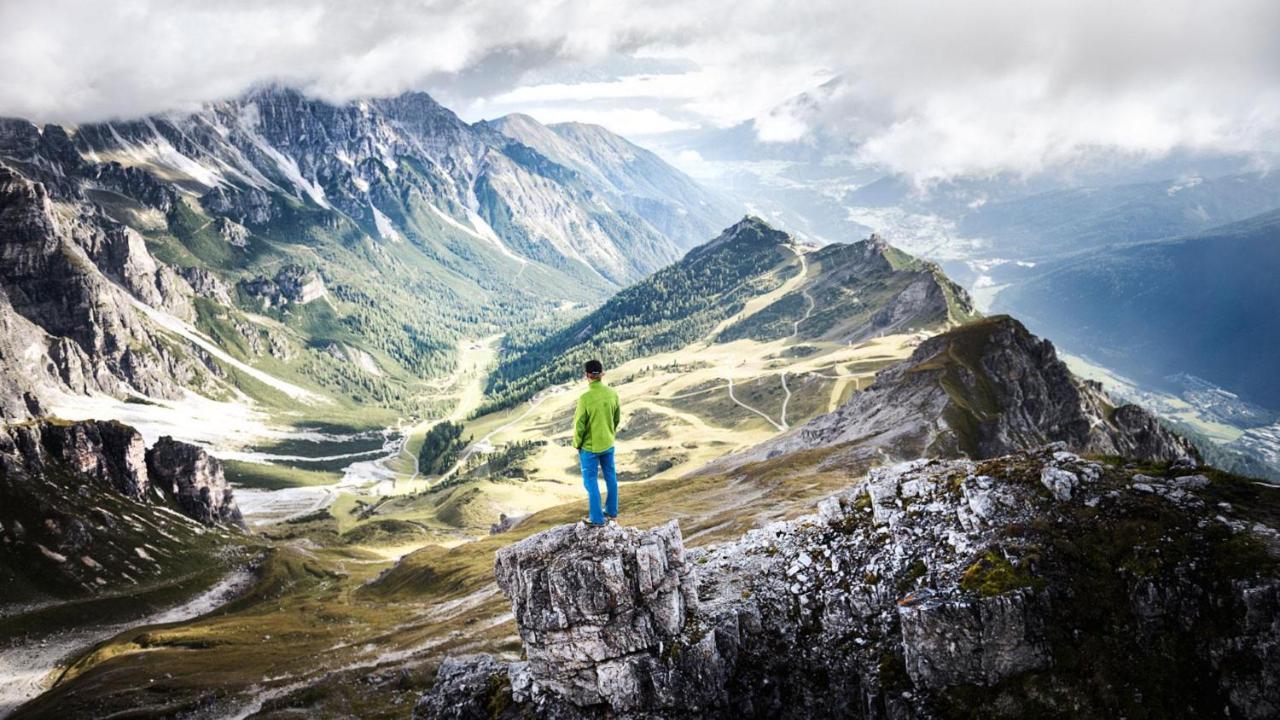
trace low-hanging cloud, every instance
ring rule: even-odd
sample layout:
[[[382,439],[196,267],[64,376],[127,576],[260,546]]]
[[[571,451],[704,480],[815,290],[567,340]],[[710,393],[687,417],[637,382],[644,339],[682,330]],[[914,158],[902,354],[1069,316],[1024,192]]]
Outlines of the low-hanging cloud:
[[[611,2],[385,0],[367,3],[327,0],[242,1],[146,0],[100,3],[65,0],[8,0],[0,5],[0,113],[45,121],[80,122],[185,109],[239,94],[257,83],[281,82],[333,101],[423,89],[476,113],[526,102],[562,103],[543,112],[564,119],[576,102],[589,118],[626,118],[641,132],[650,117],[655,131],[756,120],[761,141],[798,141],[816,132],[850,139],[861,158],[923,179],[1004,172],[1034,173],[1098,153],[1157,155],[1178,149],[1230,152],[1276,152],[1280,143],[1280,4],[1273,0],[1041,1],[758,2],[738,0]],[[622,58],[678,62],[681,69],[667,76],[601,78],[588,72]],[[838,79],[808,103],[783,102],[832,78]]]

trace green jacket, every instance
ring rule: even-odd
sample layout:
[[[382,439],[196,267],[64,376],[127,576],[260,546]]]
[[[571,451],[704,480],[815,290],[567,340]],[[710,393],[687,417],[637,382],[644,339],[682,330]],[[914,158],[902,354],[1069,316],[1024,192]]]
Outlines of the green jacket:
[[[589,452],[604,452],[614,446],[616,432],[620,422],[620,405],[617,393],[601,381],[592,381],[588,390],[579,397],[575,413],[574,447]]]

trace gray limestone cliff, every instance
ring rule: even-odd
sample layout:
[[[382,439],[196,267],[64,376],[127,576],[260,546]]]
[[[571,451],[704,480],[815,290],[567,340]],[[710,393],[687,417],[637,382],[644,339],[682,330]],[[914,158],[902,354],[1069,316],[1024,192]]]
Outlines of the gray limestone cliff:
[[[818,505],[818,513],[751,531],[735,542],[685,551],[675,523],[649,530],[559,526],[501,550],[494,573],[511,602],[526,656],[511,661],[487,655],[448,659],[415,711],[415,718],[793,718],[1106,717],[1129,713],[1138,701],[1147,716],[1275,717],[1280,705],[1280,579],[1280,537],[1270,523],[1277,501],[1246,480],[1181,463],[1139,467],[1090,461],[1057,446],[986,460],[916,461],[880,469]]]
[[[175,440],[167,436],[159,439],[146,455],[146,464],[152,482],[175,500],[183,513],[206,525],[223,524],[242,525],[243,521],[232,491],[225,478],[223,464],[200,447]]]
[[[73,198],[56,198],[47,184],[30,180],[0,165],[0,224],[5,236],[0,248],[0,323],[13,331],[0,340],[0,407],[0,417],[22,419],[34,416],[22,395],[29,393],[39,399],[56,392],[84,393],[99,392],[119,397],[134,393],[166,398],[179,397],[182,388],[200,388],[217,368],[206,366],[195,353],[181,351],[174,343],[162,341],[155,326],[144,319],[140,302],[185,321],[194,317],[192,287],[172,268],[154,260],[138,232],[103,217],[98,209]]]
[[[141,435],[132,427],[116,421],[89,421],[78,422],[40,421],[0,426],[0,475],[7,484],[32,490],[64,486],[60,492],[87,494],[110,491],[142,503],[157,503],[170,498],[182,513],[204,525],[244,525],[220,461],[197,446],[164,437],[148,450]]]

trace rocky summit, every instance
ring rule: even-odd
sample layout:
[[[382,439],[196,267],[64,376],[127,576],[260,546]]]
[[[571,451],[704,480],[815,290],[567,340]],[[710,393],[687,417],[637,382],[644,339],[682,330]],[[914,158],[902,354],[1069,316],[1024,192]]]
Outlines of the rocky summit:
[[[878,373],[874,383],[834,411],[743,452],[710,465],[716,469],[815,448],[834,448],[831,462],[842,463],[938,457],[988,458],[1051,442],[1065,442],[1072,451],[1166,461],[1195,456],[1195,448],[1136,405],[1114,406],[1096,383],[1075,378],[1058,356],[1053,344],[1030,333],[1017,319],[998,315],[966,324],[923,341],[908,359]]]
[[[648,530],[558,526],[500,551],[495,570],[499,586],[511,601],[526,658],[509,662],[489,655],[449,658],[440,668],[435,686],[419,702],[414,718],[694,718],[1205,717],[1270,718],[1280,711],[1280,581],[1275,501],[1254,483],[1181,462],[1140,465],[1083,458],[1059,444],[984,460],[919,460],[876,469],[844,491],[821,502],[814,514],[752,530],[737,541],[686,551],[675,523]]]

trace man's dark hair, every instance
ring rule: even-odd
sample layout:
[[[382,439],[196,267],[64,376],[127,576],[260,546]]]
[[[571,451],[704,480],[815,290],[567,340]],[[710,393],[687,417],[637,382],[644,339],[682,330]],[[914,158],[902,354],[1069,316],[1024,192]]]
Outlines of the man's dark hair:
[[[601,361],[597,359],[592,359],[585,362],[584,367],[586,373],[590,375],[597,376],[603,374],[603,365]]]

